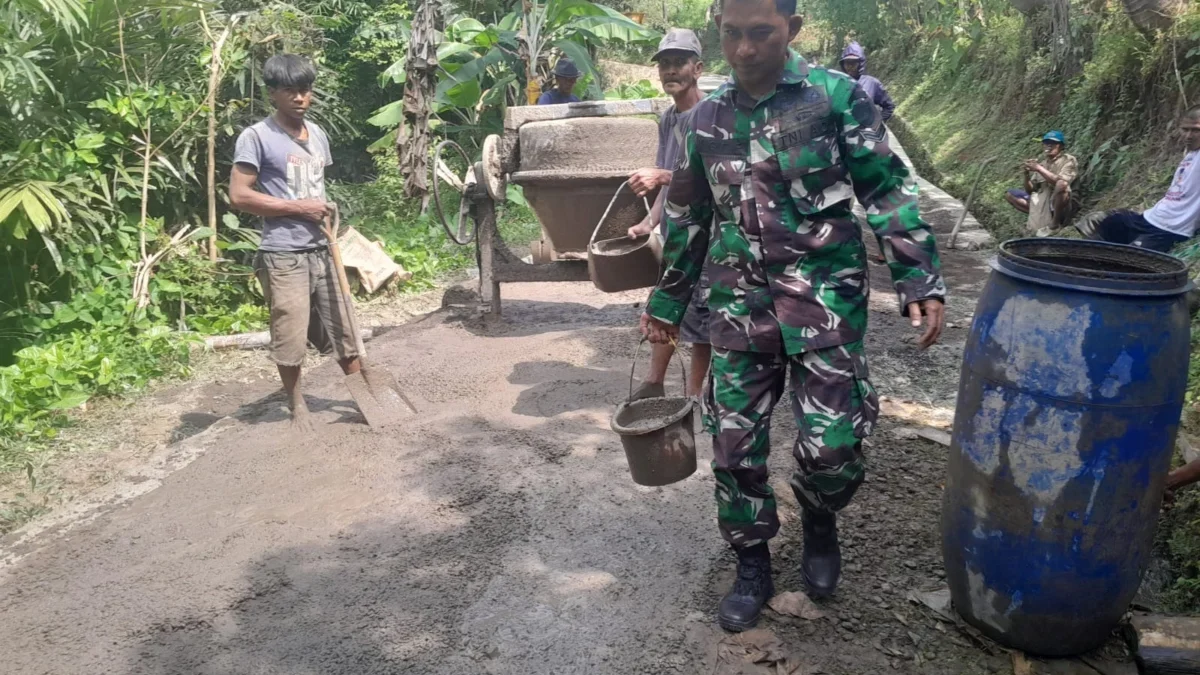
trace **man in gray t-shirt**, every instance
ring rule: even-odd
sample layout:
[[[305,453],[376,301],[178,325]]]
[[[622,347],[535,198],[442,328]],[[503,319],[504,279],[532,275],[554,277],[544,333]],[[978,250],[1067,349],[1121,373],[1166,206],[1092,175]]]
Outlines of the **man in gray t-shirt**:
[[[312,424],[300,387],[301,367],[305,358],[310,312],[315,309],[345,374],[358,373],[360,365],[354,337],[350,332],[350,312],[342,298],[326,239],[320,228],[329,211],[325,198],[324,169],[332,163],[328,138],[318,125],[305,119],[311,103],[316,70],[308,60],[292,54],[273,55],[263,67],[263,77],[276,112],[242,132],[237,141],[230,184],[230,201],[233,208],[264,217],[261,241],[254,266],[270,309],[271,358],[277,365],[288,400],[293,426],[306,433]]]
[[[332,162],[328,138],[320,127],[311,121],[303,120],[304,130],[303,134],[293,134],[283,128],[272,115],[244,130],[238,138],[235,148],[234,163],[256,169],[257,175],[257,186],[265,194],[283,200],[325,200],[324,171]],[[259,251],[298,251],[324,246],[326,242],[319,223],[304,217],[285,215],[264,217]]]
[[[673,170],[678,167],[684,155],[683,142],[691,110],[702,98],[697,83],[703,70],[700,41],[692,31],[684,29],[670,29],[662,40],[653,60],[657,62],[660,78],[665,92],[673,98],[674,103],[662,116],[659,126],[659,142],[655,167],[637,170],[629,179],[629,184],[640,197],[662,187],[649,215],[640,223],[627,231],[630,237],[650,235],[657,226],[665,239],[666,220],[663,214],[666,192]],[[711,354],[708,334],[707,275],[705,271],[680,327],[681,340],[692,343],[692,367],[687,385],[687,395],[698,395],[707,375]],[[634,393],[634,399],[664,396],[664,378],[675,347],[668,345],[653,345],[649,371],[644,381]]]

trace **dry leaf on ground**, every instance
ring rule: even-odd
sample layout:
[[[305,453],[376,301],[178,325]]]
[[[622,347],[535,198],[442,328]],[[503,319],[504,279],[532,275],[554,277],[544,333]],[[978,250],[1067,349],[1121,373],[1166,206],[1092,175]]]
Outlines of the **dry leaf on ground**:
[[[923,605],[929,608],[940,618],[950,622],[956,622],[951,605],[951,598],[949,588],[945,586],[929,591],[910,591],[906,597],[912,603]]]
[[[812,675],[816,672],[794,654],[788,654],[779,638],[769,630],[763,627],[728,636],[719,644],[718,657],[726,660],[739,658],[752,663],[770,668],[773,675]]]
[[[817,620],[824,617],[825,613],[817,607],[807,595],[799,592],[792,591],[776,595],[768,602],[768,606],[773,610],[781,614],[811,620]]]
[[[1013,671],[1013,675],[1035,675],[1032,663],[1028,659],[1022,652],[1018,651],[1011,652]]]

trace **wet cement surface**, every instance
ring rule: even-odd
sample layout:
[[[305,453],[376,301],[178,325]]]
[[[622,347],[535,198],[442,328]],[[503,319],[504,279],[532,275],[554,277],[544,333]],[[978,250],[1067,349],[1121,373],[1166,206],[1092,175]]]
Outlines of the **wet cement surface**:
[[[549,673],[774,672],[730,653],[726,636],[714,623],[716,603],[732,578],[732,557],[716,532],[710,441],[698,434],[700,469],[685,481],[658,489],[634,485],[608,416],[626,393],[643,291],[606,295],[583,283],[505,285],[503,318],[488,323],[469,310],[443,310],[372,341],[370,358],[392,370],[424,413],[390,429],[374,433],[364,425],[331,363],[313,371],[306,385],[318,430],[307,438],[290,435],[279,395],[248,392],[237,415],[172,448],[71,514],[0,541],[6,565],[0,568],[0,670],[6,673]],[[937,515],[946,449],[923,440],[899,439],[890,430],[916,421],[948,421],[969,314],[987,273],[984,254],[955,251],[942,254],[952,294],[945,344],[922,354],[912,346],[913,329],[899,317],[884,267],[872,266],[872,324],[868,342],[875,382],[891,403],[869,450],[871,479],[841,519],[848,564],[842,589],[816,622],[771,615],[763,623],[812,673],[979,673],[995,671],[1007,659],[983,651],[905,599],[907,591],[937,585],[941,579]],[[784,405],[774,420],[772,481],[780,498],[784,530],[774,542],[778,591],[800,590],[798,517],[787,483],[795,427]],[[930,216],[940,234],[947,233],[956,214],[941,208]]]

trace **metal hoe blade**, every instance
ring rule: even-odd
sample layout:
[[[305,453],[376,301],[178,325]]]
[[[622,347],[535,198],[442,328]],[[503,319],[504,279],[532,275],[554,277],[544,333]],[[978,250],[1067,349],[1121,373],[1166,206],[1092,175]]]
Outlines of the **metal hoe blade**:
[[[356,404],[370,426],[374,428],[386,426],[391,423],[396,421],[390,414],[378,401],[371,391],[370,387],[361,372],[345,376],[344,382]]]

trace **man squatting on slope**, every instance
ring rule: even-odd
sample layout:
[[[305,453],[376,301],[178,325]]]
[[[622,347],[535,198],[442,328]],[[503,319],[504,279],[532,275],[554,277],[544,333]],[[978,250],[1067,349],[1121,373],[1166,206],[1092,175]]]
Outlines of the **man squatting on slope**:
[[[270,358],[276,363],[287,395],[293,425],[302,431],[311,430],[311,419],[301,391],[301,367],[305,357],[311,301],[315,305],[327,335],[333,343],[340,367],[347,375],[360,371],[360,361],[332,263],[328,242],[319,227],[329,212],[325,201],[324,169],[332,163],[328,139],[322,128],[304,118],[312,103],[312,86],[316,77],[315,67],[304,57],[284,53],[269,58],[263,68],[263,77],[276,112],[243,131],[237,140],[230,186],[230,204],[235,208],[264,218],[261,241],[254,265],[270,310]]]
[[[860,440],[869,434],[879,411],[877,397],[868,377],[863,342],[868,310],[866,254],[859,226],[850,209],[853,196],[866,207],[868,223],[881,240],[903,313],[916,326],[927,323],[918,343],[922,349],[936,342],[942,330],[945,291],[933,234],[919,216],[916,184],[905,165],[889,148],[878,110],[862,88],[844,74],[810,66],[787,46],[803,25],[794,0],[724,0],[717,20],[723,52],[735,77],[694,107],[685,139],[685,162],[673,175],[667,199],[668,234],[664,249],[664,273],[641,319],[642,331],[657,344],[675,336],[706,261],[709,269],[712,363],[703,403],[705,425],[713,439],[719,529],[738,556],[737,580],[721,601],[717,617],[724,628],[738,632],[756,624],[763,605],[774,592],[768,543],[780,527],[767,471],[769,419],[790,375],[793,411],[799,431],[793,453],[799,465],[790,482],[801,506],[804,540],[802,573],[811,596],[820,597],[833,593],[842,570],[834,514],[847,505],[865,476]]]
[[[629,178],[630,187],[641,197],[657,188],[668,185],[674,168],[678,167],[683,155],[683,140],[689,112],[703,98],[696,84],[703,70],[700,41],[693,31],[675,28],[668,31],[654,56],[664,91],[673,98],[673,105],[664,112],[659,125],[659,141],[655,167],[640,169]],[[709,342],[709,312],[707,304],[707,275],[702,271],[700,281],[684,315],[680,329],[680,340],[692,344],[691,368],[686,385],[686,395],[698,395],[707,374],[711,353]],[[653,344],[648,375],[633,395],[633,400],[665,396],[664,381],[675,346],[668,344]],[[657,225],[665,241],[666,225],[663,213],[667,189],[662,189],[650,212],[641,223],[630,228],[627,233],[631,238],[651,234]]]

